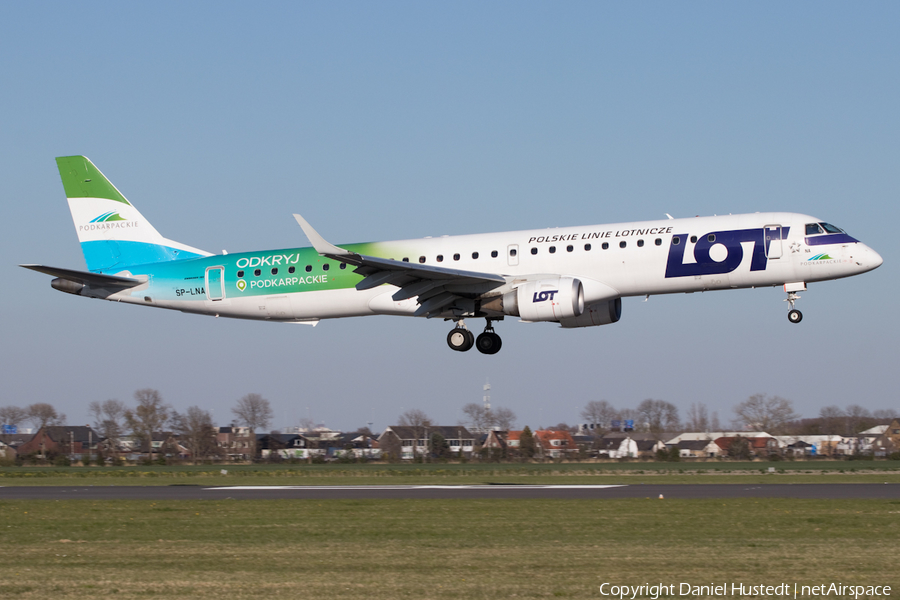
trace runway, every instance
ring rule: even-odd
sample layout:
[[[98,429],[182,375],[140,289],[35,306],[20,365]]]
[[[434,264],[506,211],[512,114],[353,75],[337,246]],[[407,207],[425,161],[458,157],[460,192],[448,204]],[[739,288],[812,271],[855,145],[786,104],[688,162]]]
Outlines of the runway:
[[[900,499],[900,484],[895,483],[867,484],[704,484],[610,485],[538,485],[414,486],[257,486],[211,487],[183,485],[165,486],[22,486],[0,487],[0,501],[9,500],[271,500],[296,499],[334,500],[357,499],[605,499],[640,498],[693,499],[765,498],[824,499]]]

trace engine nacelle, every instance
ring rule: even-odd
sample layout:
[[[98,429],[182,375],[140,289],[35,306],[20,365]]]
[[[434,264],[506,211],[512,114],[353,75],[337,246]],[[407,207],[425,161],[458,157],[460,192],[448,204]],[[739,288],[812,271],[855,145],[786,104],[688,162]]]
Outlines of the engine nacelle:
[[[620,319],[621,315],[621,298],[614,298],[616,299],[596,303],[588,305],[582,314],[574,318],[562,319],[560,321],[561,326],[565,328],[571,328],[597,326],[614,323]]]
[[[503,309],[506,314],[520,317],[526,321],[559,321],[580,316],[584,310],[584,289],[580,280],[569,277],[558,278],[528,282],[503,296]]]

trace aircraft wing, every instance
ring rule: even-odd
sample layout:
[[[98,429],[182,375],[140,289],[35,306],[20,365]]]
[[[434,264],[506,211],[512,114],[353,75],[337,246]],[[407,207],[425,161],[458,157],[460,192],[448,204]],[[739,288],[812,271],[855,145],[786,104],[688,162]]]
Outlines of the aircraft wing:
[[[419,308],[415,316],[437,316],[446,310],[450,310],[463,299],[471,299],[507,283],[506,277],[496,274],[452,269],[363,255],[335,246],[326,241],[301,215],[293,215],[318,253],[328,258],[355,266],[355,272],[365,277],[355,287],[361,291],[388,284],[401,288],[391,297],[396,301],[418,297]]]
[[[127,288],[139,285],[144,282],[138,279],[65,269],[32,264],[22,264],[21,267],[82,284],[107,287],[116,287]]]

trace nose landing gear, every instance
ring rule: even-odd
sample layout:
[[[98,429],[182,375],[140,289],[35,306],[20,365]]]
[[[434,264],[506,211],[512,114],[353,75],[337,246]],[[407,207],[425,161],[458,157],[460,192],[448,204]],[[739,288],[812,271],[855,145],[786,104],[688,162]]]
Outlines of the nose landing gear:
[[[788,297],[785,301],[789,302],[789,307],[788,318],[791,323],[799,323],[802,319],[802,312],[794,308],[794,304],[796,300],[800,299],[796,292],[788,292]]]
[[[454,329],[450,331],[447,337],[447,342],[450,348],[456,351],[463,352],[467,351],[475,345],[482,354],[494,354],[498,352],[502,345],[502,341],[499,335],[494,332],[490,319],[486,319],[487,323],[484,332],[476,337],[471,331],[466,328],[464,321],[461,318]]]

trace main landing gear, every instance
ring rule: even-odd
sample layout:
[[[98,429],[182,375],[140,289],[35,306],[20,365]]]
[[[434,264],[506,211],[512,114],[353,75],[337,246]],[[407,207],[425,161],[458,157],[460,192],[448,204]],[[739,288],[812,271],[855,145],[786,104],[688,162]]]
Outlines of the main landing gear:
[[[461,318],[454,329],[450,331],[447,337],[447,342],[451,349],[462,352],[469,351],[474,345],[482,354],[494,354],[498,352],[502,345],[502,341],[499,335],[494,332],[490,319],[486,319],[487,323],[484,332],[477,336],[477,339],[472,332],[466,328],[464,321]]]
[[[788,292],[788,297],[785,301],[789,302],[789,307],[788,318],[791,323],[799,323],[802,319],[802,312],[794,308],[794,304],[796,300],[800,299],[796,292]]]

